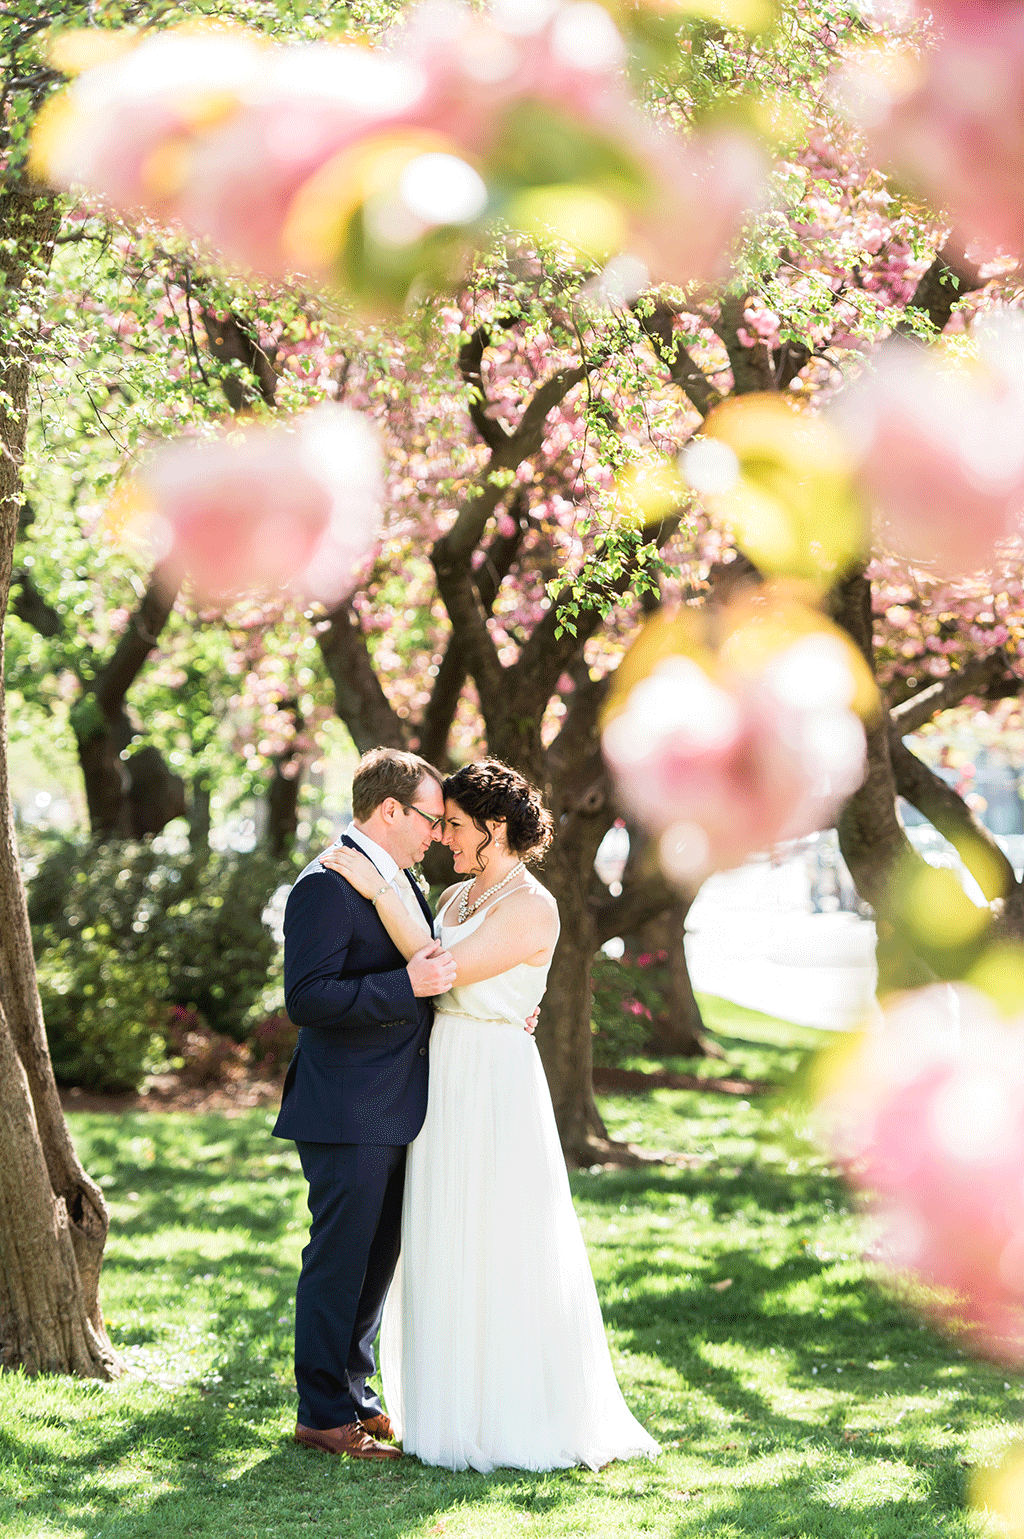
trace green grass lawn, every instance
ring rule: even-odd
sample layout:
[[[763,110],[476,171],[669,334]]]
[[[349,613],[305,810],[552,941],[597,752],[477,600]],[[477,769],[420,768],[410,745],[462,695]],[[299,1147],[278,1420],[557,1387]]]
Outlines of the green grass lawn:
[[[296,1412],[290,1366],[294,1284],[307,1216],[294,1148],[269,1138],[272,1116],[76,1115],[70,1120],[86,1164],[103,1182],[113,1215],[102,1293],[113,1337],[134,1373],[113,1386],[12,1376],[0,1381],[0,1534],[132,1539],[161,1535],[305,1539],[554,1535],[804,1539],[910,1539],[985,1533],[986,1523],[965,1505],[969,1466],[995,1464],[1017,1436],[1022,1401],[1003,1371],[974,1363],[874,1287],[859,1257],[859,1226],[846,1194],[806,1137],[805,1114],[782,1103],[664,1090],[602,1103],[610,1129],[631,1142],[684,1155],[686,1163],[576,1174],[573,1183],[620,1381],[633,1410],[665,1445],[659,1461],[615,1465],[602,1472],[451,1474],[407,1461],[386,1469],[308,1454],[289,1442]],[[782,1082],[818,1035],[711,999],[702,1001],[733,1073]]]

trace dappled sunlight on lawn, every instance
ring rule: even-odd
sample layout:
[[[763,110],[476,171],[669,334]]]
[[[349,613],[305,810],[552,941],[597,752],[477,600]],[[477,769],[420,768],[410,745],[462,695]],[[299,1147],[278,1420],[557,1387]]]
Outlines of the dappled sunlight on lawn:
[[[387,1470],[307,1455],[289,1441],[296,1413],[290,1363],[294,1288],[306,1224],[305,1193],[293,1147],[271,1139],[267,1115],[75,1114],[71,1125],[87,1165],[103,1182],[114,1217],[102,1292],[112,1336],[133,1371],[115,1386],[10,1377],[0,1400],[0,1532],[15,1539],[49,1533],[76,1539],[142,1539],[175,1531],[221,1539],[323,1533],[333,1539],[562,1535],[806,1539],[893,1539],[981,1533],[981,1520],[964,1506],[968,1465],[996,1463],[1015,1436],[1023,1406],[1017,1387],[924,1327],[905,1304],[876,1288],[860,1256],[860,1222],[845,1191],[805,1136],[805,1113],[776,1099],[661,1090],[602,1103],[612,1132],[685,1157],[683,1164],[572,1174],[572,1185],[600,1294],[616,1369],[631,1408],[665,1445],[661,1460],[538,1475],[506,1470],[489,1477],[424,1468],[413,1460]],[[778,1083],[792,1075],[817,1035],[725,1006],[715,1024],[731,1069]]]

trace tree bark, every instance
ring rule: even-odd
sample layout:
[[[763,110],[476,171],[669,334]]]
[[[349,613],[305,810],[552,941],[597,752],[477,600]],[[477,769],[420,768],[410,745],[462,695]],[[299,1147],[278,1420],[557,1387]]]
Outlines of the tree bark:
[[[211,784],[208,771],[201,770],[192,777],[190,800],[188,810],[189,840],[190,848],[193,854],[203,857],[209,853],[212,822],[211,811]]]
[[[546,788],[557,830],[540,875],[558,903],[562,929],[550,969],[537,1035],[566,1160],[581,1167],[606,1161],[614,1151],[594,1100],[592,1079],[591,964],[597,945],[595,919],[591,905],[581,899],[581,887],[591,875],[597,851],[613,817],[606,774],[601,762],[596,707],[592,708],[589,752],[576,752],[582,733],[570,732],[573,740],[548,756],[549,782]]]
[[[860,897],[873,906],[876,915],[879,994],[933,983],[937,975],[916,950],[904,930],[892,901],[894,880],[899,870],[921,863],[896,813],[896,785],[891,756],[889,715],[883,711],[865,725],[867,744],[867,768],[863,784],[845,805],[838,821],[839,846]],[[873,671],[871,586],[865,572],[853,572],[841,581],[829,596],[832,616],[845,628]]]
[[[264,841],[269,854],[276,859],[282,859],[293,851],[298,828],[298,805],[303,776],[301,759],[292,748],[275,758],[273,772],[267,792],[267,820]],[[302,723],[295,699],[283,702],[280,708],[290,710],[295,716],[296,731],[301,731]]]
[[[184,781],[168,769],[158,751],[150,744],[123,758],[138,730],[126,711],[126,697],[153,649],[173,609],[178,587],[165,582],[159,568],[153,571],[146,591],[109,660],[99,669],[89,689],[71,712],[83,775],[92,834],[99,839],[136,838],[159,832],[172,818],[186,814]]]
[[[7,609],[19,512],[30,372],[31,334],[19,334],[8,306],[0,346],[0,1367],[33,1373],[58,1372],[110,1379],[120,1368],[104,1327],[97,1289],[109,1219],[101,1192],[79,1163],[62,1113],[50,1063],[36,982],[29,924],[18,860],[7,766],[6,701],[3,683],[3,622]],[[55,202],[13,179],[0,196],[0,267],[5,289],[29,307],[45,271],[59,220]]]
[[[176,592],[163,584],[158,569],[110,659],[93,675],[77,671],[82,694],[71,711],[92,833],[98,839],[135,838],[160,831],[172,818],[185,814],[184,782],[168,768],[152,744],[129,754],[128,749],[139,729],[126,710],[126,696],[153,648],[172,610]],[[11,611],[46,637],[58,636],[64,629],[63,617],[37,592],[27,569],[17,569],[11,581],[18,586],[10,601]]]
[[[626,938],[629,950],[641,955],[665,952],[668,957],[664,964],[651,963],[661,969],[665,1010],[652,1020],[649,1045],[660,1055],[688,1058],[723,1057],[723,1052],[705,1032],[703,1019],[694,993],[685,955],[685,922],[694,896],[675,894],[672,905],[645,924],[639,932]]]

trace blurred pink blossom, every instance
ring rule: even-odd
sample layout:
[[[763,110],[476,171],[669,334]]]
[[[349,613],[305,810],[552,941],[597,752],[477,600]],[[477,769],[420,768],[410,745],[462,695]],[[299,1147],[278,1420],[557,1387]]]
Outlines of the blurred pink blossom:
[[[1024,7],[1001,0],[930,0],[926,8],[934,23],[933,45],[911,56],[865,55],[845,70],[840,91],[868,136],[876,162],[892,167],[915,182],[942,209],[949,212],[967,237],[1018,253],[1024,251]]]
[[[188,173],[188,145],[193,138],[235,108],[245,96],[260,89],[272,51],[261,46],[254,35],[238,30],[182,28],[147,34],[138,44],[83,72],[64,93],[48,102],[35,131],[34,152],[38,171],[60,187],[84,185],[124,213],[146,208],[158,213],[174,211],[176,195]]]
[[[652,194],[634,228],[631,245],[647,265],[655,282],[682,283],[711,280],[723,276],[729,252],[746,218],[762,201],[766,184],[766,162],[753,137],[738,130],[702,130],[685,139],[663,134],[651,139],[646,153],[651,167]]]
[[[669,877],[693,885],[713,871],[738,865],[750,854],[822,826],[863,777],[865,742],[861,721],[849,706],[856,690],[843,644],[829,634],[807,635],[770,660],[758,675],[716,682],[689,656],[664,659],[630,694],[624,708],[605,728],[603,746],[623,803],[649,829],[660,836],[661,863]]]
[[[381,480],[378,443],[373,429],[358,415],[330,403],[307,413],[291,426],[249,427],[215,440],[178,442],[159,449],[139,478],[153,537],[164,546],[170,571],[186,572],[205,597],[218,602],[242,590],[284,587],[330,605],[354,587],[354,566],[371,548],[378,535]]]
[[[976,1328],[971,1340],[1002,1361],[1024,1363],[1024,1019],[1003,1020],[985,996],[963,985],[931,987],[908,994],[886,1011],[882,1029],[865,1035],[853,1060],[842,1060],[819,1106],[828,1144],[846,1165],[849,1180],[867,1194],[884,1236],[875,1251],[892,1272],[953,1294],[934,1298],[929,1307],[946,1323],[966,1322]]]
[[[968,371],[913,343],[892,343],[883,350],[873,371],[841,398],[836,419],[845,431],[859,465],[859,478],[874,507],[878,543],[945,576],[982,570],[993,563],[997,543],[1018,532],[1018,519],[1024,508],[1024,333],[1017,318],[1004,316],[979,324],[981,368]]]
[[[419,72],[380,52],[353,46],[321,44],[268,51],[259,90],[241,98],[235,112],[194,140],[187,173],[173,211],[191,231],[211,241],[230,258],[277,278],[299,267],[316,273],[316,260],[307,243],[290,238],[290,220],[298,193],[310,179],[356,143],[397,123],[420,98],[424,82]]]
[[[634,249],[640,284],[711,277],[765,183],[765,167],[751,137],[734,131],[681,138],[657,126],[628,93],[622,70],[626,47],[608,11],[594,0],[505,0],[486,14],[443,0],[432,0],[414,12],[385,49],[323,43],[280,47],[240,30],[185,27],[151,35],[83,74],[45,109],[33,141],[36,172],[60,187],[86,186],[124,213],[147,210],[163,219],[177,219],[240,263],[279,278],[291,270],[329,279],[353,215],[361,209],[368,238],[399,256],[438,227],[476,227],[493,212],[531,235],[548,227],[595,255],[623,244]],[[577,216],[563,193],[575,187]]]

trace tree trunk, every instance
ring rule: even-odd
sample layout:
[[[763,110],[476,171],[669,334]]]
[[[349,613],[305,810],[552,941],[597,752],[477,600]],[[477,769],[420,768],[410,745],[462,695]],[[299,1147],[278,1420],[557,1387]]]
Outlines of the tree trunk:
[[[88,693],[83,695],[71,712],[82,770],[92,834],[98,839],[138,838],[161,831],[171,819],[186,814],[184,781],[168,769],[157,749],[150,744],[128,753],[138,728],[126,711],[126,696],[146,662],[173,610],[178,587],[164,582],[159,567],[152,574],[146,591],[109,660],[99,670]]]
[[[720,1047],[705,1034],[703,1020],[694,994],[685,956],[685,920],[693,901],[692,897],[680,895],[672,907],[648,922],[634,936],[626,937],[628,949],[640,955],[666,953],[666,960],[663,965],[665,1009],[652,1023],[650,1041],[652,1048],[660,1055],[688,1058],[725,1057]]]
[[[875,909],[877,936],[878,991],[882,994],[935,982],[935,973],[917,953],[904,931],[892,902],[893,879],[901,867],[906,868],[919,860],[896,813],[896,787],[890,753],[889,717],[883,710],[875,720],[866,723],[867,768],[863,784],[844,806],[838,822],[839,846],[859,895]],[[862,571],[844,578],[829,598],[833,617],[845,628],[873,670],[872,615],[870,582]]]
[[[193,854],[204,857],[209,854],[212,821],[211,816],[211,783],[208,770],[200,770],[192,777],[190,798],[188,808],[189,845]]]
[[[590,867],[605,829],[585,813],[567,816],[539,873],[558,903],[562,929],[549,974],[537,1035],[565,1157],[570,1164],[586,1165],[608,1159],[611,1146],[592,1093],[591,965],[596,946],[593,917],[587,904],[580,902],[580,872]]]
[[[80,1166],[61,1110],[46,1042],[35,975],[25,897],[18,861],[8,775],[2,628],[8,600],[19,512],[29,384],[31,335],[16,332],[8,312],[0,345],[0,846],[0,1367],[108,1378],[120,1368],[104,1328],[97,1289],[109,1218],[101,1192]],[[33,290],[43,279],[59,217],[54,202],[13,181],[0,196],[0,266],[7,291],[30,303]]]
[[[586,1166],[597,1162],[631,1163],[640,1159],[627,1145],[610,1140],[593,1097],[591,961],[604,936],[600,931],[601,908],[595,897],[594,861],[599,847],[615,816],[607,773],[601,757],[599,711],[607,689],[606,679],[578,686],[562,728],[544,756],[548,798],[557,831],[540,874],[558,902],[562,930],[550,970],[537,1035],[565,1157],[570,1165]]]
[[[301,764],[297,764],[289,754],[276,761],[267,796],[267,819],[265,841],[268,852],[275,858],[284,858],[293,851],[298,828],[298,802],[302,781]],[[285,773],[287,767],[293,768],[294,773],[290,776]]]

